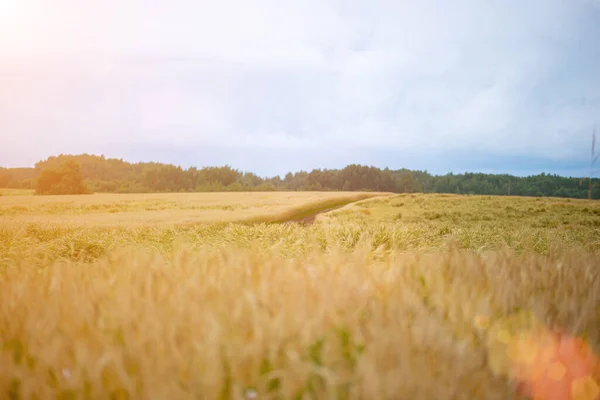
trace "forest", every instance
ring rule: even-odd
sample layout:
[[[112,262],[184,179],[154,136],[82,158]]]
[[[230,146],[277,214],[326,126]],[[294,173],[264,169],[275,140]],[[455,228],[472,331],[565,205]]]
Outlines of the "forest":
[[[439,193],[462,194],[564,197],[573,198],[588,198],[588,180],[584,178],[565,177],[543,173],[535,176],[520,177],[504,174],[465,173],[461,174],[432,175],[426,171],[381,169],[376,167],[353,164],[340,169],[314,169],[310,171],[289,172],[283,177],[262,177],[250,172],[236,170],[229,166],[213,167],[191,167],[186,169],[174,165],[151,162],[130,163],[123,160],[88,154],[76,155],[65,155],[61,154],[36,163],[34,168],[0,168],[0,188],[35,189],[40,179],[48,175],[45,170],[58,170],[68,162],[77,162],[87,192],[137,193],[156,192],[204,192],[227,191],[370,191],[408,193]],[[592,182],[593,186],[592,198],[600,199],[600,179],[594,178]]]

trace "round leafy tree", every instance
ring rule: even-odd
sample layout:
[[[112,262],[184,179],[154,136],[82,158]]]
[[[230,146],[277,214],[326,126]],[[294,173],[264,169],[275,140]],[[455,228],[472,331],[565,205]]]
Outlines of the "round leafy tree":
[[[42,170],[37,180],[36,194],[43,195],[76,194],[84,194],[89,193],[83,181],[83,177],[80,171],[79,165],[74,160],[66,160],[57,168],[47,168]]]

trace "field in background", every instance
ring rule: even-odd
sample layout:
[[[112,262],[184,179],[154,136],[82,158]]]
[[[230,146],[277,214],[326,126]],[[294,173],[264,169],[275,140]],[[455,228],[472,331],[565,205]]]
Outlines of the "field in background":
[[[15,196],[0,198],[0,222],[27,223],[59,223],[65,225],[77,225],[115,227],[180,225],[202,223],[257,221],[289,217],[304,213],[305,209],[317,211],[328,207],[332,207],[383,194],[377,193],[320,192],[256,192],[238,193],[183,193],[171,194],[167,193],[147,194],[98,194],[82,196]]]
[[[34,194],[34,190],[24,189],[16,189],[4,188],[0,188],[0,196],[25,196],[32,195]]]
[[[0,393],[13,397],[118,398],[224,398],[500,399],[515,398],[596,400],[600,378],[600,203],[581,200],[442,195],[389,195],[361,200],[316,217],[314,224],[281,223],[348,201],[345,193],[282,193],[212,194],[102,195],[75,197],[22,197],[17,201],[0,197]],[[222,212],[242,217],[247,223],[225,223]]]

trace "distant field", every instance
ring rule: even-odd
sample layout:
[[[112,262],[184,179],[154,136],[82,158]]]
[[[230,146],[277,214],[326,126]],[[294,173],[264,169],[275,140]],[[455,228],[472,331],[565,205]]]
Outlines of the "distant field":
[[[389,197],[361,201],[323,216],[323,222],[335,226],[360,226],[363,233],[378,234],[386,248],[421,249],[442,247],[446,240],[456,241],[461,247],[480,251],[488,249],[500,249],[505,246],[520,251],[526,249],[545,254],[550,250],[585,249],[596,251],[600,250],[600,201],[548,198],[481,196],[401,194]]]
[[[328,399],[474,399],[597,400],[600,387],[600,201],[480,196],[404,194],[361,199],[356,193],[274,193],[231,193],[0,197],[0,398],[87,398]],[[281,223],[296,220],[339,205],[343,207],[318,215],[313,224]]]
[[[17,196],[32,195],[34,194],[34,190],[24,189],[18,189],[0,188],[0,196]]]
[[[325,192],[252,192],[248,193],[237,192],[233,193],[173,193],[145,194],[99,194],[80,196],[7,196],[0,199],[0,222],[35,223],[52,223],[93,226],[118,227],[138,225],[160,226],[215,222],[232,222],[236,221],[268,219],[298,208],[314,205],[337,205],[382,194],[372,193]]]

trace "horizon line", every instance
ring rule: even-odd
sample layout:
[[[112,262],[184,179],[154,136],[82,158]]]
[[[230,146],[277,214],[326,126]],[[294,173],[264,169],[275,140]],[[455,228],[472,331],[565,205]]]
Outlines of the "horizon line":
[[[383,171],[387,169],[392,172],[404,170],[429,174],[431,176],[438,176],[476,174],[499,176],[509,176],[517,178],[525,178],[546,175],[572,179],[587,179],[591,178],[593,180],[600,179],[600,177],[590,176],[570,176],[547,172],[541,172],[536,174],[520,175],[506,172],[500,173],[499,172],[493,173],[477,171],[471,171],[457,172],[449,171],[445,173],[432,173],[425,169],[412,169],[404,167],[393,169],[387,166],[383,167],[371,164],[353,163],[348,163],[344,167],[334,168],[323,168],[321,167],[309,169],[301,169],[294,171],[288,171],[288,173],[296,174],[302,172],[310,172],[316,170],[323,171],[328,170],[332,171],[339,170],[349,166],[354,165],[379,169]],[[106,160],[118,160],[132,165],[139,164],[155,164],[178,167],[184,170],[188,170],[192,168],[200,169],[209,168],[219,168],[228,167],[240,173],[251,173],[264,179],[269,179],[277,177],[283,179],[287,173],[285,174],[266,175],[262,176],[252,171],[248,170],[239,169],[228,163],[220,165],[205,165],[201,166],[193,165],[186,167],[180,164],[157,161],[131,161],[122,157],[106,156],[105,154],[83,153],[74,154],[68,153],[60,153],[57,155],[52,155],[35,162],[33,166],[17,167],[5,167],[0,164],[0,169],[4,169],[8,170],[15,169],[35,169],[35,164],[49,160],[50,158],[69,157],[76,157],[85,156],[103,158]]]

